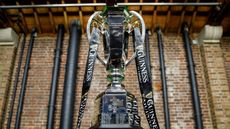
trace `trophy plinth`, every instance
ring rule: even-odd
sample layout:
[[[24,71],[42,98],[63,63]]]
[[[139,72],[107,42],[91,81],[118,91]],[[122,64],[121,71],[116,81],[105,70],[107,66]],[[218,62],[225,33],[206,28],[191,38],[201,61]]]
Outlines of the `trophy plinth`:
[[[91,127],[88,129],[144,129],[141,127],[134,127],[124,128],[120,128],[118,127],[110,128],[111,127],[107,128],[108,127],[104,128],[98,127],[99,128],[95,127]]]
[[[98,97],[99,107],[99,111],[97,115],[97,119],[95,125],[89,128],[90,129],[143,129],[140,125],[140,118],[138,115],[137,106],[135,97],[129,93],[120,85],[121,86],[112,86],[109,88],[103,93]]]

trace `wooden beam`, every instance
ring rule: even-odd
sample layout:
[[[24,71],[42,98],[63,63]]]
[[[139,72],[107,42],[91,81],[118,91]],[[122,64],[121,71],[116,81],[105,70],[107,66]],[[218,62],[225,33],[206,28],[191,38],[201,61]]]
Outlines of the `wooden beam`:
[[[29,32],[27,25],[27,23],[25,19],[24,14],[22,10],[23,9],[18,9],[19,13],[20,17],[21,16],[23,27],[25,30],[24,29],[25,33]],[[15,4],[19,6],[20,5],[19,2],[15,2],[17,3]]]
[[[2,18],[2,17],[4,14],[3,10],[0,10],[0,23],[1,27],[5,27],[4,28],[8,26],[5,24],[5,18]],[[3,2],[0,2],[0,5],[3,5]]]
[[[68,17],[66,9],[66,7],[63,8],[64,12],[63,10],[64,22],[65,28],[67,33],[69,33],[69,26]],[[65,2],[66,1],[62,0],[62,4],[65,4]]]
[[[218,6],[214,7],[209,18],[208,23],[208,24],[213,25],[220,25],[223,20],[225,17],[229,12],[230,6],[230,2],[229,0],[225,0],[223,4],[223,6]]]
[[[1,22],[4,27],[8,27],[11,26],[11,27],[15,25],[12,23],[11,18],[10,20],[8,16],[7,18],[7,12],[3,10],[0,10],[1,19],[0,17]]]
[[[38,30],[38,33],[42,33],[42,31],[40,23],[37,12],[37,10],[33,8],[33,13],[35,20],[36,26]],[[34,3],[35,2],[31,1],[31,4],[34,5]]]
[[[96,2],[96,0],[93,0],[94,5]],[[97,9],[95,6],[94,8],[95,12]]]
[[[157,15],[157,6],[155,6],[153,11],[152,20],[152,25],[151,25],[154,32],[155,28],[155,27],[159,26],[155,24],[157,24],[157,19],[156,21]],[[155,2],[158,2],[158,0],[155,0]]]
[[[167,33],[169,27],[169,23],[171,15],[171,7],[169,5],[168,9],[165,23],[164,32]]]
[[[52,27],[52,32],[55,33],[55,31],[56,25],[55,27],[54,19],[52,13],[52,11],[49,7],[48,11],[50,22],[50,23]],[[50,4],[49,0],[48,2],[47,0],[47,4]]]
[[[85,33],[84,26],[83,16],[81,7],[79,7],[79,15],[82,28],[82,33],[84,34]],[[78,3],[81,3],[81,0],[78,0]]]
[[[141,10],[139,10],[139,14],[142,15],[142,7],[141,5],[139,9]],[[140,3],[143,3],[143,0],[139,0]]]
[[[164,32],[167,33],[168,29],[169,26],[167,26],[171,23],[169,23],[171,15],[171,6],[168,6],[168,9],[165,23]],[[174,1],[172,0],[168,1],[171,3]]]
[[[177,31],[178,35],[181,31],[182,24],[184,21],[184,19],[186,11],[185,9],[187,8],[184,6],[183,6],[181,15],[180,20],[178,27],[178,33]],[[184,0],[184,3],[188,2],[186,1],[188,0]]]
[[[7,26],[4,21],[3,22],[1,18],[0,21],[1,28],[2,27],[6,28]]]
[[[2,15],[5,15],[3,17],[5,18],[8,23],[6,23],[8,27],[9,26],[12,27],[15,31],[16,29],[13,22],[11,20],[7,15],[7,11],[3,10],[2,11]],[[1,5],[5,5],[2,1],[1,4]]]
[[[194,9],[191,21],[190,23],[191,23],[190,27],[189,31],[190,29],[190,32],[193,32],[194,30],[194,26],[197,13],[198,8],[197,5]],[[199,0],[196,1],[197,3],[201,1]]]

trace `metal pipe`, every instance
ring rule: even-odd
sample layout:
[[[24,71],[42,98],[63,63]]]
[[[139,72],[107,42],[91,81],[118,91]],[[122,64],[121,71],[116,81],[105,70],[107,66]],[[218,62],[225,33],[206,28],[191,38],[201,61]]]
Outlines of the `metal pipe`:
[[[184,23],[182,27],[182,32],[184,44],[186,56],[188,67],[189,76],[190,84],[191,88],[192,96],[194,111],[195,121],[196,125],[196,129],[203,129],[202,117],[200,104],[200,100],[198,91],[197,86],[197,82],[196,78],[193,58],[192,51],[190,44],[189,34],[188,27],[186,23]]]
[[[26,60],[24,71],[23,77],[22,80],[20,93],[19,98],[19,103],[17,109],[16,119],[15,124],[15,129],[20,129],[20,124],[22,109],[23,111],[24,98],[26,90],[27,82],[29,68],[31,55],[32,55],[33,46],[36,33],[36,29],[34,28],[33,27],[31,34],[28,50]]]
[[[63,40],[65,29],[63,24],[59,24],[61,25],[58,25],[58,32],[57,36],[56,45],[54,61],[54,65],[52,74],[52,78],[50,94],[49,101],[48,111],[47,124],[46,129],[53,129],[54,121],[55,108],[56,100],[56,94],[58,82],[59,73],[61,58],[62,48]]]
[[[72,129],[73,127],[73,119],[74,109],[75,93],[76,75],[77,63],[78,59],[79,47],[81,35],[81,29],[80,22],[78,21],[73,21],[71,27],[71,31],[70,35],[68,51],[65,74],[64,88],[63,97],[61,114],[60,129]]]
[[[165,67],[164,52],[162,37],[161,31],[159,27],[156,30],[158,42],[158,48],[159,54],[160,66],[161,76],[161,80],[163,87],[163,99],[164,113],[165,125],[165,129],[170,129],[170,116],[168,102],[168,98],[167,83],[166,74]]]
[[[125,6],[123,5],[130,6],[213,6],[220,5],[223,3],[217,2],[203,2],[197,3],[193,2],[192,4],[192,2],[182,3],[175,3],[177,2],[173,3],[175,2],[171,3],[165,3],[161,2],[163,3],[119,3],[116,5],[121,6]]]
[[[15,79],[13,88],[13,92],[11,98],[12,98],[11,100],[9,112],[8,118],[7,125],[6,129],[10,129],[12,120],[14,105],[15,100],[16,96],[18,82],[20,73],[22,60],[24,52],[25,45],[26,39],[26,34],[24,33],[23,32],[22,37],[23,37],[22,44],[20,52],[18,64],[17,69],[15,76]]]
[[[66,7],[82,7],[97,6],[104,6],[107,4],[103,3],[76,3],[74,4],[45,4],[29,5],[6,5],[0,6],[0,9],[15,9],[30,8],[51,8]]]
[[[106,3],[77,3],[73,4],[46,4],[28,5],[2,5],[1,4],[0,9],[15,9],[32,8],[50,8],[67,7],[79,7],[100,6],[106,6]],[[218,6],[223,4],[220,2],[203,2],[197,3],[193,2],[190,2],[186,3],[117,3],[117,6]]]

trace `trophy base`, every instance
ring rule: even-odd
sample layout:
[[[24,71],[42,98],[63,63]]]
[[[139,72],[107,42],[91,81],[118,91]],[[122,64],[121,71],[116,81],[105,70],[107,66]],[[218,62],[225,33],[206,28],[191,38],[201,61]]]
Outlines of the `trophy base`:
[[[116,128],[112,127],[113,128],[103,127],[91,127],[88,129],[144,129],[141,127],[132,127],[122,128],[118,128],[120,127]]]
[[[119,84],[111,84],[114,85],[109,88],[98,97],[97,98],[97,108],[97,113],[95,117],[94,115],[94,122],[92,122],[92,126],[88,129],[143,129],[140,125],[140,117],[138,116],[136,99],[133,94],[128,93],[124,88],[123,90],[122,86],[118,87],[114,86]]]

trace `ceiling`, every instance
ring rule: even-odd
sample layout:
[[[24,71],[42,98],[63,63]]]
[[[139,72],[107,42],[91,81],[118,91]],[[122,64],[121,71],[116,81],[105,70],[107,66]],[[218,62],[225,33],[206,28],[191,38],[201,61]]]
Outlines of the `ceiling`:
[[[222,25],[224,29],[224,35],[230,36],[230,17],[229,0],[118,0],[118,2],[141,2],[145,3],[150,2],[171,2],[169,3],[178,2],[219,2],[224,3],[220,6],[129,6],[129,10],[134,10],[140,13],[143,17],[147,28],[154,30],[155,27],[160,26],[164,33],[180,33],[180,29],[183,22],[187,22],[190,27],[190,32],[199,32],[203,28],[205,24]],[[67,32],[69,31],[69,23],[74,19],[79,19],[82,24],[82,30],[84,34],[85,28],[89,17],[96,10],[102,10],[103,8],[101,5],[96,7],[70,7],[48,8],[38,8],[16,9],[0,9],[0,27],[6,27],[11,26],[18,32],[26,31],[27,33],[31,31],[33,27],[37,28],[39,33],[56,33],[56,26],[59,24],[64,24]],[[106,0],[17,0],[19,1],[11,0],[0,0],[1,6],[12,5],[50,4],[79,3],[101,3]],[[228,7],[224,6],[228,5]]]

